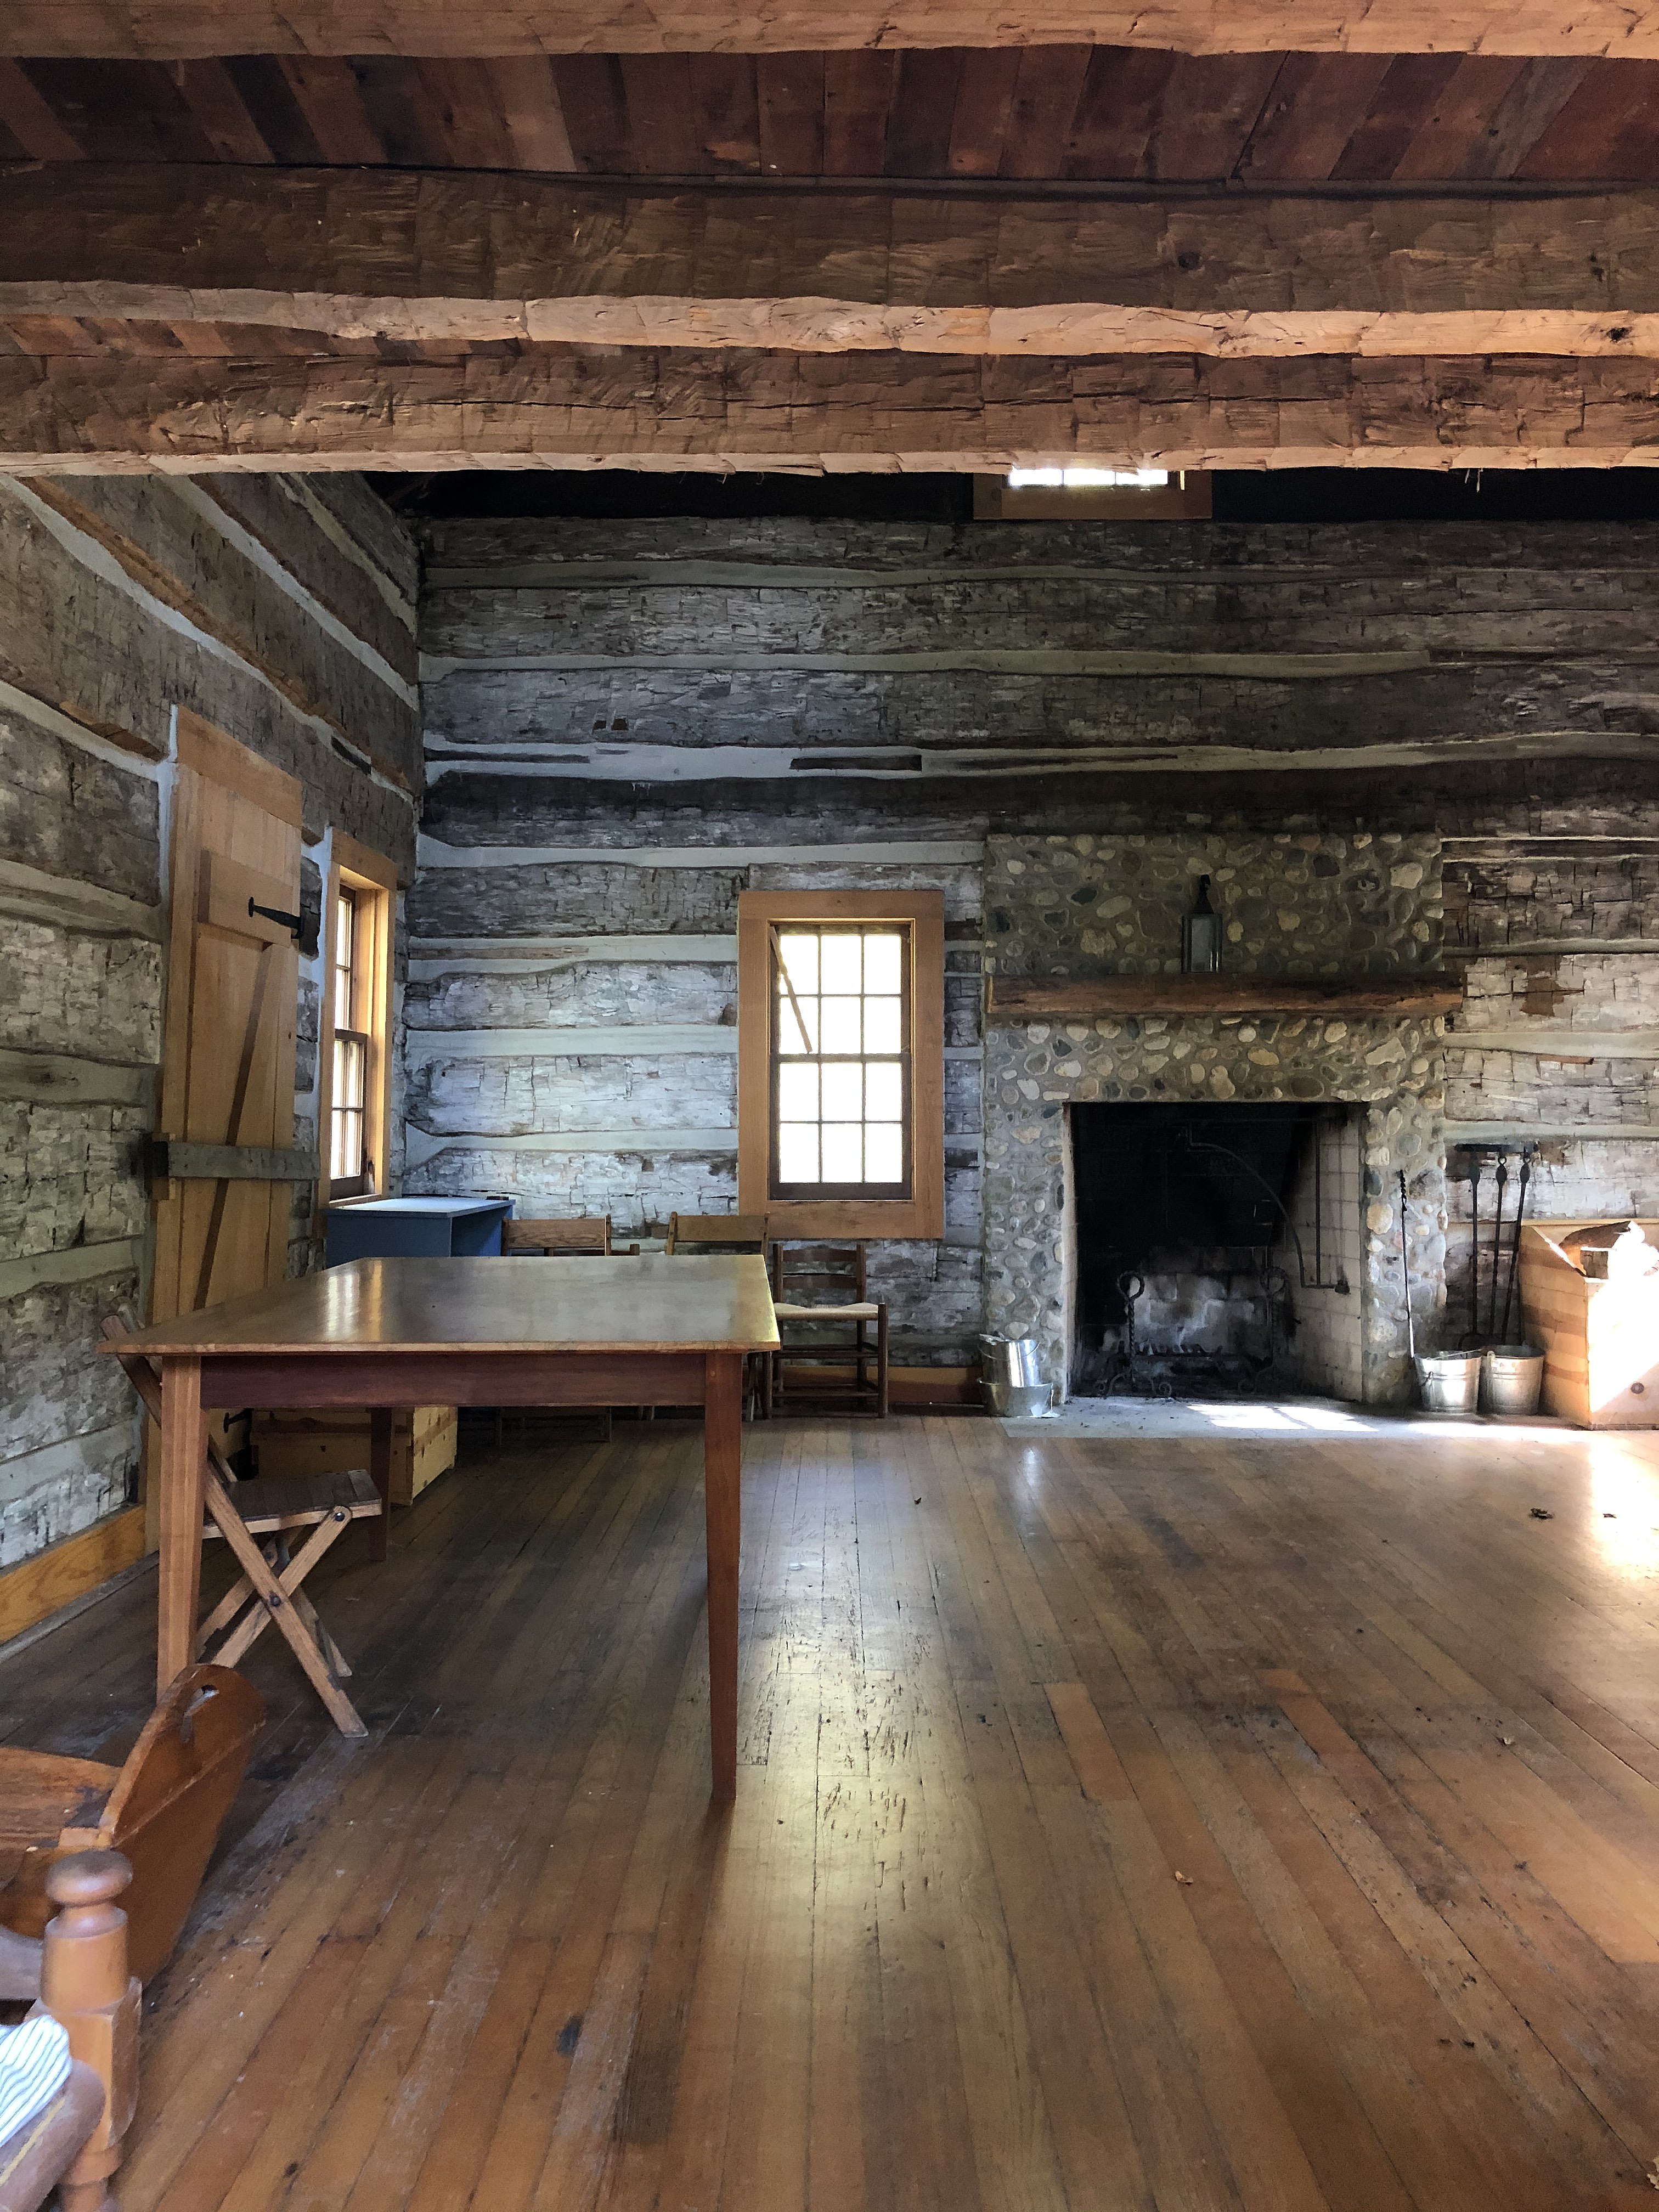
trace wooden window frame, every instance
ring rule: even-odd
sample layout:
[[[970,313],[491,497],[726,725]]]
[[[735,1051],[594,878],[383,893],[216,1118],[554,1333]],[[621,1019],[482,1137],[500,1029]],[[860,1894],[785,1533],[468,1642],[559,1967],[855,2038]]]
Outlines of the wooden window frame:
[[[931,890],[742,892],[738,898],[738,1212],[767,1215],[772,1237],[935,1239],[944,1232],[944,902],[942,892]],[[908,1197],[780,1200],[769,1196],[772,1139],[772,932],[778,925],[851,923],[902,925],[908,933],[911,1078],[909,1140],[912,1182]]]
[[[322,1169],[319,1187],[319,1212],[337,1199],[386,1194],[386,1151],[391,1127],[392,946],[397,878],[391,862],[342,833],[336,833],[324,900],[325,920],[319,1043],[319,1104],[317,1144]],[[331,1166],[335,1038],[335,980],[337,918],[342,888],[356,894],[359,1008],[366,1007],[370,1048],[365,1084],[365,1152],[374,1169],[373,1177],[333,1178]]]

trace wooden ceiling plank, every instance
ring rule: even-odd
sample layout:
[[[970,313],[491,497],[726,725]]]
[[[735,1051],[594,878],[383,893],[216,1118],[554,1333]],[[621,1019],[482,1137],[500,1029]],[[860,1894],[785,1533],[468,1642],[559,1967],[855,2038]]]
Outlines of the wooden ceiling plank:
[[[216,159],[222,161],[257,165],[269,163],[274,159],[223,62],[212,58],[173,64],[171,70],[181,96],[191,111]]]
[[[1516,177],[1539,180],[1601,178],[1644,179],[1659,173],[1659,103],[1656,102],[1651,73],[1642,64],[1620,61],[1592,63],[1580,84],[1516,167]]]
[[[519,167],[516,150],[507,124],[498,83],[489,64],[483,60],[434,58],[418,62],[417,72],[427,97],[437,112],[457,164],[465,167],[510,169]]]
[[[366,116],[389,161],[410,167],[453,163],[457,158],[444,115],[422,73],[422,63],[411,57],[370,54],[356,58],[350,64]]]
[[[948,173],[963,57],[959,49],[940,48],[905,52],[898,57],[896,88],[890,111],[883,172],[891,176],[941,178]]]
[[[1146,174],[1152,137],[1160,106],[1176,68],[1177,57],[1135,47],[1118,46],[1093,49],[1061,167],[1065,176],[1135,179]]]
[[[1496,106],[1484,138],[1478,142],[1465,160],[1462,173],[1473,179],[1506,179],[1514,177],[1529,150],[1546,132],[1569,99],[1575,94],[1595,64],[1588,59],[1526,59],[1515,82]]]
[[[1492,172],[1470,167],[1485,158],[1485,148],[1498,136],[1498,114],[1529,65],[1523,58],[1464,56],[1418,126],[1392,172],[1395,180],[1447,179]]]
[[[1000,173],[1006,178],[1047,178],[1059,175],[1095,50],[1088,45],[1027,47],[1021,53]]]
[[[625,54],[619,58],[629,120],[631,171],[646,175],[685,175],[707,172],[713,167],[701,144],[696,129],[689,58],[684,55]]]
[[[76,136],[69,129],[19,62],[0,58],[0,118],[29,158],[56,161],[78,161],[83,158],[83,149]]]
[[[305,166],[321,161],[321,152],[276,58],[267,55],[228,57],[223,64],[236,93],[276,165]]]
[[[549,173],[575,172],[579,165],[570,142],[551,61],[542,55],[484,62],[518,168]]]
[[[1223,179],[1232,177],[1263,110],[1285,58],[1281,53],[1179,56],[1158,101],[1144,174],[1166,180]]]
[[[279,58],[277,65],[326,162],[343,164],[383,164],[387,159],[387,148],[371,123],[356,76],[348,63],[337,58],[301,55]]]
[[[1241,158],[1240,171],[1253,180],[1312,181],[1328,179],[1352,135],[1363,122],[1391,65],[1392,58],[1367,53],[1331,55],[1293,52],[1287,56]]]
[[[873,178],[882,173],[901,56],[893,51],[831,52],[824,54],[824,124],[823,161],[825,174],[845,177]],[[748,60],[752,81],[753,61]]]
[[[177,320],[167,327],[178,348],[192,356],[217,358],[227,358],[235,349],[230,334],[216,325]]]
[[[757,175],[760,171],[760,129],[754,58],[749,56],[695,54],[688,58],[692,111],[702,167],[719,175]]]
[[[125,64],[91,60],[48,60],[24,64],[24,74],[87,159],[151,161],[191,161],[212,157],[211,145],[195,121],[166,67],[160,63]]]
[[[1003,361],[894,355],[805,358],[773,352],[659,355],[647,349],[555,349],[495,357],[213,362],[178,353],[145,364],[111,353],[0,358],[0,461],[12,473],[523,465],[951,470],[988,473],[1035,460],[1076,458],[1175,469],[1361,464],[1444,469],[1510,465],[1614,466],[1659,450],[1659,398],[1652,363],[1526,360],[1207,362],[1184,356]]]
[[[1000,0],[490,0],[488,7],[457,6],[454,0],[9,0],[0,16],[0,52],[15,56],[119,56],[168,60],[257,52],[495,58],[513,54],[629,52],[786,52],[876,47],[1127,44],[1198,53],[1279,51],[1291,41],[1304,52],[1476,52],[1504,54],[1659,57],[1659,6],[1655,0],[1024,0],[1013,9]]]
[[[626,97],[619,59],[615,54],[578,54],[555,58],[553,72],[561,108],[578,168],[592,173],[619,174],[629,172],[631,155]]]
[[[824,74],[822,52],[763,53],[757,62],[757,87],[762,173],[770,176],[813,176],[823,173],[824,132]]]
[[[1329,173],[1337,179],[1372,181],[1390,179],[1417,132],[1425,110],[1432,111],[1463,58],[1455,55],[1416,54],[1400,57],[1390,64],[1368,110]]]
[[[62,353],[90,353],[102,349],[90,329],[79,319],[70,317],[31,316],[20,315],[6,317],[7,327],[24,352],[50,358]],[[138,350],[131,336],[136,326],[129,325],[125,334],[127,339],[124,350]]]
[[[1018,49],[973,48],[963,51],[949,159],[949,172],[952,176],[993,178],[1000,174],[1013,102],[1019,59]]]

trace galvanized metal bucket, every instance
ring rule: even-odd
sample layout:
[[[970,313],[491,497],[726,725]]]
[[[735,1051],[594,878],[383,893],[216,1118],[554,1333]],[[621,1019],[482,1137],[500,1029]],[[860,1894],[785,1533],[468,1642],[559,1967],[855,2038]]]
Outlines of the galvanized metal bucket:
[[[1486,1408],[1496,1414],[1534,1414],[1539,1410],[1546,1354],[1541,1349],[1526,1345],[1500,1345],[1487,1348],[1483,1356],[1483,1382]]]
[[[1010,1340],[988,1336],[981,1338],[981,1390],[991,1410],[1000,1417],[1026,1418],[1048,1410],[1052,1401],[1052,1389],[1041,1379],[1036,1341],[1030,1338]]]
[[[1418,1355],[1416,1364],[1422,1406],[1425,1410],[1459,1416],[1473,1416],[1478,1413],[1484,1354],[1475,1352]]]

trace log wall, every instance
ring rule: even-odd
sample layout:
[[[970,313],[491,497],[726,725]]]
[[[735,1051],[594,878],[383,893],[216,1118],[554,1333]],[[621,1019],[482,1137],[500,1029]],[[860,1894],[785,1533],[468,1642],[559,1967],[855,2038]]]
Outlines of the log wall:
[[[1443,839],[1449,955],[1471,979],[1468,1022],[1504,1024],[1504,1050],[1449,1043],[1444,1135],[1528,1132],[1546,1108],[1556,1116],[1536,1194],[1554,1210],[1594,1212],[1654,1179],[1659,1068],[1598,1030],[1633,1022],[1659,975],[1659,781],[1648,758],[1659,711],[1654,530],[1618,526],[1279,527],[552,520],[449,522],[428,532],[422,629],[428,779],[408,1004],[410,1188],[513,1190],[525,1210],[611,1212],[622,1235],[656,1235],[672,1209],[720,1210],[735,1194],[734,901],[743,887],[938,884],[948,906],[947,1231],[940,1244],[881,1247],[872,1271],[892,1304],[896,1358],[948,1364],[969,1360],[983,1317],[981,954],[1011,925],[981,888],[988,834],[1428,831]],[[1575,1018],[1584,1033],[1576,1073],[1528,1048]],[[1546,993],[1509,987],[1553,961],[1577,1013],[1545,1015]],[[1599,981],[1583,983],[1564,939],[1583,941]],[[1376,1200],[1387,1168],[1367,1161]]]
[[[303,902],[315,914],[333,832],[347,831],[412,874],[422,757],[416,702],[416,550],[400,525],[368,489],[349,479],[81,480],[73,488],[0,483],[0,1567],[86,1526],[125,1499],[137,1461],[137,1426],[125,1380],[92,1349],[103,1316],[144,1293],[149,1210],[138,1158],[153,1114],[165,986],[165,848],[175,710],[191,708],[296,776],[304,787]],[[296,1145],[314,1141],[319,963],[301,963]],[[313,1188],[295,1188],[291,1268],[313,1265]]]

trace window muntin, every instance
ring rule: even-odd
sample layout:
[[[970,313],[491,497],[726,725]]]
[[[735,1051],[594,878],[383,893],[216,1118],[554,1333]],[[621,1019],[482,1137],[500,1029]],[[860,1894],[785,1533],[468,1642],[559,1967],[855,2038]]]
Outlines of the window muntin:
[[[362,1021],[370,984],[364,973],[366,951],[363,908],[354,888],[342,884],[337,892],[332,984],[334,1032],[330,1143],[330,1182],[336,1194],[352,1194],[369,1188],[372,1170],[367,1156],[369,1067],[373,1040]]]
[[[769,1195],[778,1200],[856,1198],[907,1200],[912,1195],[910,933],[907,924],[844,925],[785,921],[769,930],[772,1005]]]

